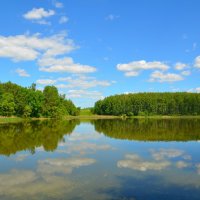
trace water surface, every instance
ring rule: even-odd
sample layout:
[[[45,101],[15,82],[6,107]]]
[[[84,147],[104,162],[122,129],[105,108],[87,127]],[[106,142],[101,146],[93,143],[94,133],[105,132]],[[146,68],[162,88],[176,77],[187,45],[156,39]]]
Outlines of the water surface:
[[[62,121],[34,121],[30,123],[2,124],[0,126],[0,200],[53,200],[57,199],[62,200],[86,200],[90,199],[95,200],[113,200],[117,199],[130,200],[149,200],[166,199],[175,200],[179,199],[184,200],[188,199],[193,200],[199,199],[200,191],[200,119],[140,119],[122,120],[118,119],[106,120],[86,120],[82,121],[76,120]]]

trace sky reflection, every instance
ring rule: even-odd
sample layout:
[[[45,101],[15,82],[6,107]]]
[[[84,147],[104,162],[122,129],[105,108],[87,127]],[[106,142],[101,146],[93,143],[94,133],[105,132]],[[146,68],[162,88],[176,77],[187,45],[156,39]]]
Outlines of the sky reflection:
[[[169,142],[147,142],[119,139],[108,137],[95,131],[94,123],[78,123],[77,125],[67,122],[72,128],[67,128],[70,132],[60,127],[62,123],[54,126],[58,132],[59,140],[57,136],[55,130],[50,131],[48,140],[56,147],[53,151],[49,151],[37,142],[34,148],[34,152],[29,150],[28,143],[21,145],[16,153],[9,156],[5,155],[0,156],[0,199],[5,200],[12,200],[31,199],[29,200],[80,199],[149,199],[198,199],[200,194],[200,173],[199,142],[190,141],[184,142],[177,142],[173,141]],[[28,125],[36,128],[40,131],[35,133],[34,141],[40,141],[35,139],[38,136],[43,139],[42,130],[48,136],[45,129],[49,130],[49,123],[42,124]],[[108,133],[108,127],[102,127],[102,131],[106,128],[106,133]],[[5,131],[4,141],[12,141],[6,139],[6,133]],[[23,132],[23,127],[20,134],[28,134]],[[58,143],[53,142],[53,137]],[[21,151],[22,146],[26,148]],[[30,146],[33,147],[33,140]],[[52,149],[49,143],[48,148]],[[19,137],[15,134],[15,138]],[[17,146],[15,144],[15,152]],[[197,129],[194,133],[197,134]],[[118,134],[116,131],[116,138]]]

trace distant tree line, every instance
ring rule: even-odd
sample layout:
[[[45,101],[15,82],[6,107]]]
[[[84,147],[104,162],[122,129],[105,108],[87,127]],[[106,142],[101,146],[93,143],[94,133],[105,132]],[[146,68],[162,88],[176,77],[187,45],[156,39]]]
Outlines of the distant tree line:
[[[96,114],[103,115],[117,115],[115,116],[122,115],[132,116],[149,115],[200,115],[200,94],[196,93],[179,92],[175,93],[165,92],[167,93],[142,93],[126,94],[110,96],[102,100],[97,101],[92,111]]]
[[[21,117],[44,117],[57,118],[61,117],[65,115],[79,115],[80,109],[75,106],[71,100],[67,100],[64,95],[60,95],[56,87],[54,86],[46,86],[43,91],[37,90],[36,88],[36,84],[32,84],[30,87],[26,88],[10,82],[5,83],[0,83],[0,116],[13,116],[13,115]]]

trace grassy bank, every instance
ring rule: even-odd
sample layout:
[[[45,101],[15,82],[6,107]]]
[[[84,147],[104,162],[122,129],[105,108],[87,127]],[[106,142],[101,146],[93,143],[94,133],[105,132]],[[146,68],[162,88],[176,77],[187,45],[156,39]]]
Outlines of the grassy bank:
[[[128,117],[124,116],[120,116],[102,115],[95,115],[90,112],[90,110],[84,110],[86,109],[82,110],[81,111],[79,116],[66,116],[62,119],[70,120],[71,119],[118,119],[116,118],[127,119],[129,118],[134,119],[185,119],[200,118],[200,116],[191,116],[187,115],[181,116],[162,116],[158,115],[152,116],[134,116]],[[0,117],[0,123],[15,123],[24,121],[41,120],[49,120],[52,118],[28,118],[10,117]]]
[[[160,115],[157,115],[153,116],[132,116],[127,118],[132,118],[141,119],[139,118],[144,119],[144,118],[161,119],[180,119],[184,118],[182,119],[186,118],[184,119],[191,118],[200,118],[200,116],[198,115],[196,116],[195,114],[194,116],[190,115],[173,115],[167,116],[169,115],[162,115],[164,116]]]
[[[23,119],[18,117],[0,117],[0,123],[15,123],[23,121]]]

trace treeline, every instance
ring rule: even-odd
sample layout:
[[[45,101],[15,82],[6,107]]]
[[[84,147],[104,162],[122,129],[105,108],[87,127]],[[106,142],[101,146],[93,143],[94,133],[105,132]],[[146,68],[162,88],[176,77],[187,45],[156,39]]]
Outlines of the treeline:
[[[31,117],[43,117],[58,118],[67,115],[79,115],[80,109],[75,106],[71,100],[67,100],[64,95],[60,95],[56,87],[54,86],[46,86],[43,91],[37,90],[36,88],[36,84],[32,84],[30,87],[26,88],[10,82],[5,83],[0,83],[0,116],[8,116]]]
[[[132,116],[157,115],[200,115],[200,94],[196,93],[191,93],[183,92],[171,93],[168,92],[164,93],[146,93],[126,94],[111,96],[104,99],[96,102],[93,111],[95,114],[104,115],[117,115],[115,116],[122,115]]]

